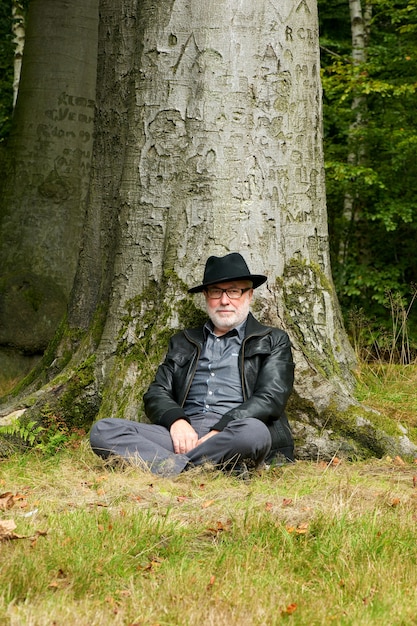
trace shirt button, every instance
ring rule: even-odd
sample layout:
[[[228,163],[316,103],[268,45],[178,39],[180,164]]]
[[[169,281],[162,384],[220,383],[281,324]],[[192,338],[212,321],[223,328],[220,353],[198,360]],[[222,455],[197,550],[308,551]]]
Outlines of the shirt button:
[[[213,373],[212,371],[211,376],[214,377],[215,375],[214,371]]]

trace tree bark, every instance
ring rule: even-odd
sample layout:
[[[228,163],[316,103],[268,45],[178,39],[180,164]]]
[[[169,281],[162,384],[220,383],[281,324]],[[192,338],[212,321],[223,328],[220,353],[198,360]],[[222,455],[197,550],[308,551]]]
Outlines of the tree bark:
[[[54,333],[56,324],[65,311],[77,266],[91,165],[97,58],[98,0],[31,0],[27,25],[24,58],[8,147],[9,165],[1,199],[0,252],[1,281],[0,328],[0,345],[13,346],[28,353],[42,352]]]
[[[365,1],[363,8],[361,0],[349,0],[351,27],[352,51],[352,61],[355,69],[367,61],[367,51],[372,13],[372,5]],[[364,123],[364,115],[366,111],[366,97],[361,94],[354,94],[351,107],[353,120],[350,126],[348,141],[349,152],[347,158],[348,166],[359,166],[363,164],[366,153],[364,142],[360,142],[357,135]],[[350,234],[358,217],[360,200],[356,194],[347,190],[344,199],[342,219],[345,226],[345,234],[340,240],[339,263],[342,268],[346,266],[351,240]]]
[[[21,2],[18,0],[13,0],[12,7],[13,24],[12,27],[14,36],[13,41],[15,45],[14,60],[13,100],[13,108],[16,104],[18,91],[19,87],[22,62],[25,38],[25,21],[23,8]]]

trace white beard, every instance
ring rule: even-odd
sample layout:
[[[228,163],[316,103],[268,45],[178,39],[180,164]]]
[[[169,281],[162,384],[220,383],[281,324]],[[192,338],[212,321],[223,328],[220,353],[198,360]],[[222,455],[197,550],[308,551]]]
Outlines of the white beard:
[[[231,329],[234,328],[244,322],[249,313],[250,307],[250,303],[248,300],[237,309],[236,310],[232,303],[228,307],[223,307],[219,304],[215,310],[208,311],[209,316],[215,328],[222,331],[226,332]],[[227,313],[223,313],[222,311],[227,311]]]

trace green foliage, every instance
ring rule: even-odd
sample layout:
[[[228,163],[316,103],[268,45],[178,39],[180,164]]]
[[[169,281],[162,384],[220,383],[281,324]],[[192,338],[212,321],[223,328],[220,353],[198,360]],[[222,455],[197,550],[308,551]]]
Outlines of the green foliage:
[[[17,419],[11,424],[0,427],[0,436],[15,438],[22,442],[31,446],[34,445],[39,436],[45,429],[34,420],[25,423],[20,421]]]
[[[70,429],[63,421],[57,420],[55,416],[51,416],[46,425],[42,425],[36,420],[32,420],[26,421],[18,419],[14,420],[10,425],[0,426],[0,437],[3,441],[3,447],[9,454],[29,447],[39,451],[46,456],[50,456],[56,454],[58,450],[62,449],[72,443],[74,439],[84,434],[84,431]]]
[[[327,197],[332,264],[336,287],[345,317],[353,307],[360,308],[370,320],[375,320],[375,328],[390,325],[390,318],[384,305],[387,291],[399,293],[403,299],[407,299],[413,284],[417,283],[417,259],[415,252],[417,229],[417,133],[415,128],[417,57],[417,4],[403,0],[374,0],[372,4],[372,18],[365,63],[355,64],[352,59],[349,8],[347,2],[319,2],[321,33]],[[417,311],[409,311],[412,343],[417,346]],[[347,197],[351,205],[351,213],[344,210]]]

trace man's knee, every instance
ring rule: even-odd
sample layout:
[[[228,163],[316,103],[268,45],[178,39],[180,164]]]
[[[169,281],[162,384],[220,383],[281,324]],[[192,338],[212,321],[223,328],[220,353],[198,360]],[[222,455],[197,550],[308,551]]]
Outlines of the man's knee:
[[[90,431],[90,445],[94,452],[100,456],[105,457],[109,456],[111,447],[109,445],[109,440],[114,434],[114,430],[117,425],[115,418],[105,418],[94,423]]]
[[[248,418],[241,420],[236,420],[228,425],[233,431],[236,436],[240,454],[257,457],[264,456],[269,452],[272,442],[271,435],[267,426],[262,422],[255,418]]]

